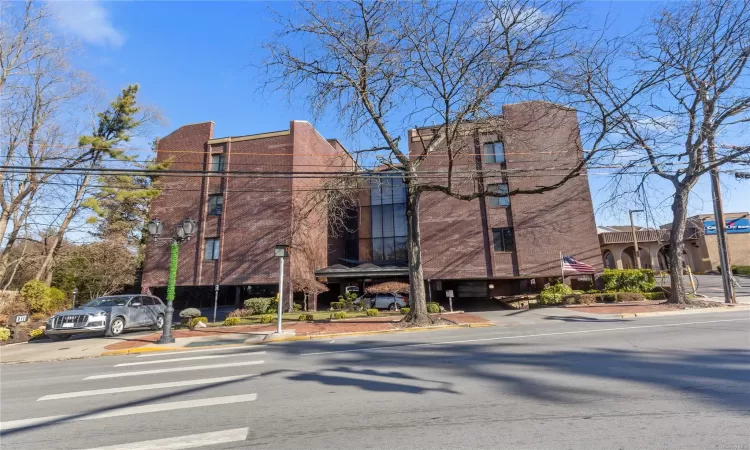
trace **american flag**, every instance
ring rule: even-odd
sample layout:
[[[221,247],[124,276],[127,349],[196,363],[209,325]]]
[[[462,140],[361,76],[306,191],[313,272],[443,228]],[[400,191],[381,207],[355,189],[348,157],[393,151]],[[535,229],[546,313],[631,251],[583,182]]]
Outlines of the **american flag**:
[[[563,272],[585,273],[589,273],[591,274],[595,273],[595,269],[593,266],[577,261],[573,257],[569,256],[563,256]]]

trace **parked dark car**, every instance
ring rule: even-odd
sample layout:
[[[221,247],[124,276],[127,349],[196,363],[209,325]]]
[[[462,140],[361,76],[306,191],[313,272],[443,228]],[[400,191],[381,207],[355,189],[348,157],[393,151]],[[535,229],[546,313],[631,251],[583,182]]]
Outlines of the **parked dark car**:
[[[107,336],[118,336],[126,329],[142,327],[149,327],[155,330],[161,329],[164,324],[164,317],[165,305],[158,297],[143,295],[116,295],[97,298],[80,307],[57,313],[47,321],[45,333],[53,340],[64,340],[75,334],[94,333],[103,333]]]

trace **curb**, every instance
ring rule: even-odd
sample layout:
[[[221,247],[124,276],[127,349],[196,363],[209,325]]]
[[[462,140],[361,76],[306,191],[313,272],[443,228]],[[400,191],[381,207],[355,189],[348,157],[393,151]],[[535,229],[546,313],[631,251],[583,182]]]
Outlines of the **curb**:
[[[739,306],[741,307],[732,307],[701,308],[672,311],[649,312],[637,313],[614,314],[621,318],[647,317],[652,316],[662,316],[707,313],[714,313],[740,311],[750,311],[750,308]]]
[[[477,323],[473,324],[460,324],[444,326],[438,326],[420,327],[396,329],[369,331],[341,333],[335,333],[299,336],[295,336],[287,338],[283,338],[271,341],[273,343],[277,342],[296,341],[322,339],[329,339],[339,337],[344,337],[370,335],[399,333],[422,332],[444,330],[449,329],[472,328],[480,328],[494,326],[496,325],[492,323]],[[247,345],[254,345],[254,343]]]
[[[170,352],[179,351],[184,351],[188,352],[194,350],[212,348],[242,347],[246,344],[221,344],[219,345],[210,345],[191,347],[139,347],[128,349],[111,350],[103,352],[100,356],[114,356],[132,354],[161,352],[172,351]]]

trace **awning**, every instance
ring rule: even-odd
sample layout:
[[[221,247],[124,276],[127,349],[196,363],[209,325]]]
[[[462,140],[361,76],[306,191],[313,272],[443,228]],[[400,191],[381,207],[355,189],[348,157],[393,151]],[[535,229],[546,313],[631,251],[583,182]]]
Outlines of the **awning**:
[[[360,278],[397,277],[408,277],[409,273],[408,267],[396,265],[379,265],[372,263],[365,263],[349,267],[342,264],[337,264],[315,271],[316,277],[332,279],[339,278],[343,279]]]

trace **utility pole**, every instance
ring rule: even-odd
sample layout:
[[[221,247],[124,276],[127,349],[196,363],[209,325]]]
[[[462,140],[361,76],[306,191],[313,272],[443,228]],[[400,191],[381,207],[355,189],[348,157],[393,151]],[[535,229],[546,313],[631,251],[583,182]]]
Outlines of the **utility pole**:
[[[641,269],[640,253],[633,219],[633,213],[639,212],[643,212],[645,210],[629,210],[630,223],[634,246],[634,259],[635,265],[637,269]]]
[[[724,290],[724,295],[725,303],[736,303],[734,288],[732,281],[731,263],[729,257],[726,239],[726,224],[724,219],[723,204],[720,186],[719,171],[718,166],[710,170],[714,211],[714,219],[716,226],[717,239],[721,269],[722,282]],[[715,157],[715,150],[713,145],[709,145],[709,161],[713,161]]]

